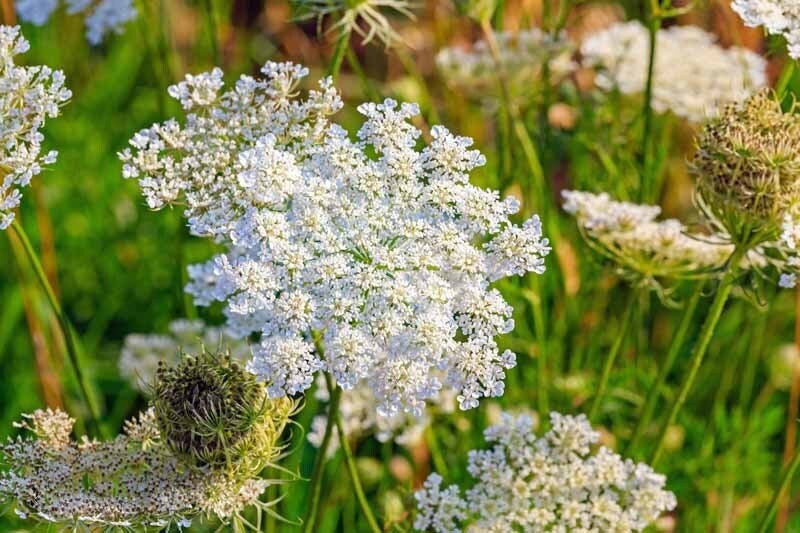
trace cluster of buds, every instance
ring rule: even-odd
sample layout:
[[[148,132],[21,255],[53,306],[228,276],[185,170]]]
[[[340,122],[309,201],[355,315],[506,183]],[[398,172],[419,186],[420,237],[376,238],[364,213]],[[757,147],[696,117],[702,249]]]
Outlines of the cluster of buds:
[[[229,353],[215,354],[203,350],[196,356],[186,356],[176,368],[161,364],[157,371],[152,393],[152,404],[160,431],[171,450],[195,466],[229,469],[240,475],[255,476],[278,456],[281,450],[278,440],[294,408],[294,402],[288,398],[270,399],[263,383],[232,359]]]
[[[800,204],[800,116],[794,113],[795,104],[788,113],[782,110],[780,101],[770,92],[765,90],[758,93],[741,104],[733,104],[726,107],[720,116],[707,124],[698,138],[697,151],[691,166],[697,181],[697,198],[699,207],[715,228],[735,245],[749,249],[778,239],[786,214],[796,214]]]

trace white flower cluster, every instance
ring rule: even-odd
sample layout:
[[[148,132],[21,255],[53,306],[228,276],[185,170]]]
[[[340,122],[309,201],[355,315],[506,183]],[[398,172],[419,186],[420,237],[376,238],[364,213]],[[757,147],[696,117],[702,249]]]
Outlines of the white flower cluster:
[[[731,6],[741,17],[746,25],[752,27],[763,26],[769,34],[782,35],[787,39],[790,56],[796,59],[800,59],[800,4],[795,0],[733,0]]]
[[[75,421],[61,411],[39,410],[30,415],[25,415],[26,421],[18,426],[31,431],[35,437],[10,440],[2,449],[3,461],[10,469],[0,475],[0,501],[13,505],[19,516],[76,528],[80,526],[93,529],[97,526],[128,528],[167,527],[187,528],[196,516],[214,515],[223,520],[237,515],[247,506],[255,504],[270,482],[257,478],[240,479],[221,471],[186,467],[163,443],[151,409],[126,424],[125,433],[108,442],[100,442],[83,437],[78,443],[70,439]]]
[[[468,149],[473,142],[436,125],[431,131],[432,141],[421,150],[416,149],[421,132],[408,122],[418,113],[418,106],[387,101],[357,107],[366,118],[355,139],[327,118],[343,105],[329,78],[305,98],[298,96],[298,85],[308,69],[289,63],[266,63],[263,80],[243,75],[232,90],[222,92],[221,70],[190,77],[169,90],[189,112],[183,127],[174,119],[138,133],[122,156],[125,177],[138,179],[150,207],[157,208],[181,200],[192,232],[228,244],[228,251],[190,269],[189,291],[198,304],[225,301],[229,327],[240,337],[256,331],[262,335],[249,368],[266,381],[272,396],[292,395],[309,388],[317,371],[327,370],[345,390],[366,379],[376,398],[381,416],[403,411],[418,415],[444,385],[457,391],[461,408],[475,407],[481,397],[502,395],[505,370],[515,365],[514,352],[499,353],[494,337],[512,330],[511,308],[491,283],[504,277],[544,271],[544,256],[550,251],[537,216],[515,226],[507,218],[518,210],[518,202],[469,184],[469,171],[486,161],[478,151]]]
[[[584,237],[595,250],[614,261],[627,274],[651,283],[657,278],[683,278],[713,271],[724,265],[733,252],[733,245],[713,242],[713,237],[690,234],[682,223],[674,219],[656,220],[662,209],[656,206],[613,201],[607,193],[596,194],[582,191],[562,191],[565,211],[575,216]]]
[[[725,50],[717,44],[715,36],[695,26],[674,26],[659,31],[656,39],[652,107],[658,112],[670,112],[693,122],[700,122],[716,114],[724,104],[741,101],[767,84],[766,61],[760,56],[744,48],[734,47]],[[645,91],[648,70],[650,37],[647,29],[638,20],[617,24],[587,37],[581,46],[584,65],[597,69],[596,84],[602,91],[618,90],[624,94],[636,94]]]
[[[85,23],[87,40],[94,45],[100,44],[108,33],[122,33],[123,25],[136,18],[137,14],[133,0],[63,0],[68,14],[86,13]],[[39,26],[44,25],[59,6],[61,0],[16,0],[15,7],[20,20]]]
[[[0,225],[0,231],[6,229],[14,220],[14,210],[21,202],[21,188],[28,186],[32,178],[40,173],[43,165],[53,164],[58,152],[52,151],[42,154],[43,135],[39,130],[44,126],[46,119],[56,117],[60,111],[60,107],[71,98],[71,93],[64,85],[64,74],[60,71],[54,71],[46,66],[16,66],[14,57],[29,50],[29,44],[20,33],[19,27],[0,26],[0,147]]]
[[[514,96],[530,96],[531,87],[542,83],[543,66],[548,65],[551,83],[556,84],[571,74],[577,68],[572,56],[574,46],[564,33],[554,36],[537,28],[512,33],[508,32],[499,32],[496,36],[499,52],[499,57],[508,78],[508,85]],[[465,89],[479,96],[495,93],[497,88],[497,66],[487,42],[479,39],[469,50],[458,47],[443,48],[436,56],[436,62],[444,80],[448,83]]]
[[[485,439],[494,444],[491,449],[470,451],[468,471],[477,481],[462,497],[458,486],[442,487],[442,478],[435,473],[430,476],[416,496],[418,512],[414,525],[416,530],[443,533],[466,531],[504,533],[509,531],[583,533],[603,531],[625,532],[642,531],[662,514],[676,507],[675,495],[664,489],[666,478],[645,465],[621,457],[605,447],[590,453],[598,438],[584,415],[576,417],[550,413],[551,429],[541,437],[535,436],[533,419],[525,415],[515,417],[504,413],[500,422],[486,430]]]
[[[364,381],[351,390],[343,391],[341,396],[339,409],[345,434],[350,438],[357,439],[372,435],[380,442],[392,441],[401,446],[409,447],[421,441],[424,431],[431,424],[430,413],[431,405],[421,416],[414,416],[406,413],[398,412],[391,415],[382,415],[376,411],[376,399],[371,389]],[[308,437],[309,442],[318,448],[322,443],[327,423],[327,414],[320,414],[313,419]],[[439,395],[433,402],[438,412],[451,413],[455,410],[455,399],[450,391],[441,391]],[[329,395],[324,380],[318,377],[316,397],[320,402],[329,402]],[[330,443],[328,452],[332,453],[336,450],[338,439],[334,438]],[[338,430],[334,427],[334,433]]]
[[[200,353],[204,347],[213,350],[220,350],[230,353],[233,360],[244,363],[251,355],[249,344],[244,340],[232,337],[222,328],[207,326],[200,320],[175,320],[169,324],[169,334],[130,334],[125,337],[118,364],[121,376],[126,379],[135,387],[143,389],[152,384],[159,364],[163,362],[169,366],[178,366],[184,353],[195,354]]]
[[[779,286],[783,288],[792,288],[796,287],[800,270],[800,219],[787,213],[784,216],[779,244],[785,257],[783,264],[783,270],[787,271],[781,273],[779,281]]]

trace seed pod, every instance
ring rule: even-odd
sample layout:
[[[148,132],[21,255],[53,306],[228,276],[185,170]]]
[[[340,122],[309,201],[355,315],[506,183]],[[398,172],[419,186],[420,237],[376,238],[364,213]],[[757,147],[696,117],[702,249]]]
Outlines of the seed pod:
[[[777,238],[784,215],[796,212],[800,203],[800,117],[795,112],[795,105],[787,112],[782,111],[780,103],[771,91],[763,90],[740,104],[730,105],[704,128],[698,140],[698,149],[691,166],[697,180],[698,203],[706,216],[720,229],[725,231],[735,244],[748,248]]]
[[[245,475],[255,475],[280,453],[279,439],[294,407],[294,402],[288,398],[269,399],[264,385],[255,376],[231,360],[230,353],[212,354],[203,349],[197,356],[186,355],[181,363],[172,368],[161,363],[156,373],[152,402],[159,427],[166,442],[173,451],[196,465],[228,469]]]

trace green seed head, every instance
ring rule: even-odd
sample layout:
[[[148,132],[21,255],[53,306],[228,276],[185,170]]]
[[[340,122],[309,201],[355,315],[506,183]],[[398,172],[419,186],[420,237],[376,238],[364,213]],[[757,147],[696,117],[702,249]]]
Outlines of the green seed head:
[[[795,212],[800,204],[800,117],[795,112],[795,106],[788,112],[782,111],[780,103],[770,91],[765,90],[756,94],[743,103],[730,105],[704,128],[698,140],[698,149],[691,166],[697,180],[698,201],[705,214],[729,234],[734,243],[750,248],[762,242],[777,238],[783,214]]]
[[[187,355],[176,367],[159,366],[153,386],[152,402],[160,430],[170,449],[197,465],[228,469],[247,475],[255,475],[275,458],[281,451],[279,440],[293,409],[293,403],[289,398],[269,399],[264,385],[252,374],[233,361],[228,353],[210,354],[204,350],[198,356]]]

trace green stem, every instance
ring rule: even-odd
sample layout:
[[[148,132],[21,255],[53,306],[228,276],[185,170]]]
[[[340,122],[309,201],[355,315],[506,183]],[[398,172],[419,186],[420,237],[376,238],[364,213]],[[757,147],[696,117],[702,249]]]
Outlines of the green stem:
[[[213,4],[212,0],[204,0],[204,11],[211,49],[213,60],[215,65],[219,66],[221,61],[220,53],[218,43],[216,20],[214,14]]]
[[[435,430],[434,425],[429,425],[424,432],[427,445],[430,450],[434,465],[437,472],[447,479],[448,475],[448,470]]]
[[[656,379],[649,389],[643,408],[627,449],[629,456],[636,447],[644,431],[650,423],[656,403],[669,373],[682,348],[696,309],[702,294],[703,284],[697,286],[694,292],[685,307],[682,318],[674,335],[666,357],[660,369]]]
[[[53,290],[35,251],[22,225],[16,219],[12,222],[11,227],[22,244],[39,282],[58,321],[64,338],[69,360],[75,374],[81,394],[89,412],[89,418],[94,430],[99,433],[101,430],[99,410],[91,394],[80,363],[79,351],[74,332],[70,322]]]
[[[643,104],[644,126],[640,150],[642,181],[640,188],[640,196],[644,201],[649,201],[650,174],[651,136],[652,138],[653,120],[652,97],[653,91],[655,59],[656,55],[657,37],[661,22],[659,17],[653,12],[651,12],[648,27],[649,35],[650,39],[649,44],[648,67]]]
[[[596,417],[607,387],[610,375],[617,357],[623,344],[628,331],[632,313],[636,300],[636,295],[638,291],[632,290],[628,297],[616,338],[606,357],[601,375],[600,382],[589,413],[589,419],[593,421]]]
[[[674,424],[678,414],[688,395],[693,385],[708,348],[709,344],[728,298],[735,282],[739,264],[741,259],[747,251],[737,247],[730,259],[728,268],[724,274],[702,327],[699,337],[691,356],[689,371],[685,376],[677,397],[673,401],[666,419],[661,427],[655,450],[649,463],[654,469],[663,453],[669,427]]]
[[[327,75],[331,77],[335,80],[338,76],[344,57],[349,46],[350,36],[350,29],[343,29],[342,32],[338,38],[330,64],[328,68]]]
[[[339,416],[339,409],[341,394],[341,388],[337,387],[333,388],[329,387],[329,401],[327,418],[327,422],[322,442],[317,452],[310,482],[310,497],[307,515],[305,521],[304,533],[315,533],[319,507],[324,469],[327,459],[327,451],[329,447],[332,436],[334,426]]]
[[[549,401],[547,371],[547,362],[546,329],[542,307],[542,284],[538,276],[531,279],[534,286],[535,294],[528,298],[532,310],[535,334],[538,346],[537,361],[537,406],[540,416],[545,417],[549,414]]]
[[[783,69],[775,88],[775,91],[779,100],[782,101],[786,94],[790,83],[794,75],[796,65],[794,60],[789,59]]]
[[[335,415],[335,421],[340,444],[343,452],[353,488],[356,494],[357,499],[362,512],[369,525],[370,529],[373,533],[381,533],[381,529],[378,524],[372,512],[362,487],[355,462],[354,457],[345,433],[340,413],[338,411]],[[329,390],[338,390],[341,394],[341,389],[338,385],[334,385],[330,375],[326,374],[326,380]]]
[[[758,533],[765,533],[768,529],[770,522],[778,507],[783,494],[788,488],[800,464],[800,447],[795,452],[793,459],[787,468],[782,478],[779,486],[775,491],[773,495],[768,508],[763,517],[759,528]]]

